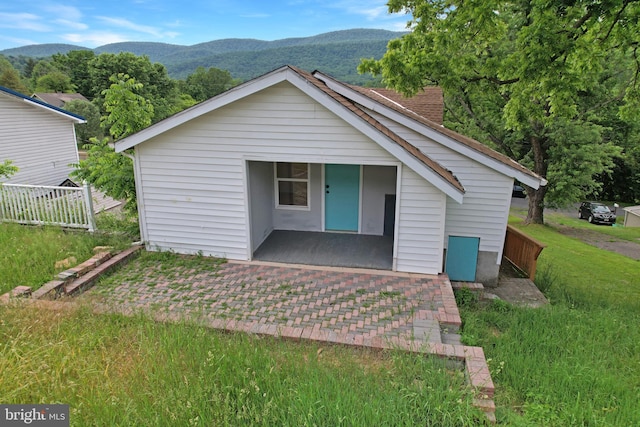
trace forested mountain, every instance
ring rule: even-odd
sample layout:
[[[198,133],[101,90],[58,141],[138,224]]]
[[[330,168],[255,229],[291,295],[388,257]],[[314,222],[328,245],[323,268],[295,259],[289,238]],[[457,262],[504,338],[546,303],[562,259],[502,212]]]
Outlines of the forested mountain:
[[[362,84],[371,78],[359,76],[355,69],[361,58],[379,58],[384,54],[388,40],[399,37],[404,33],[381,30],[355,29],[325,33],[310,37],[284,39],[272,41],[266,41],[251,39],[222,39],[190,46],[145,42],[129,42],[104,45],[92,50],[97,54],[127,52],[148,56],[151,61],[163,63],[172,78],[184,78],[200,66],[207,68],[212,67],[228,70],[234,78],[245,80],[265,73],[285,64],[297,66],[307,70],[319,69],[343,81]],[[37,58],[47,57],[57,53],[65,54],[73,50],[88,49],[84,47],[62,44],[43,44],[3,50],[0,54],[10,58],[23,56]]]

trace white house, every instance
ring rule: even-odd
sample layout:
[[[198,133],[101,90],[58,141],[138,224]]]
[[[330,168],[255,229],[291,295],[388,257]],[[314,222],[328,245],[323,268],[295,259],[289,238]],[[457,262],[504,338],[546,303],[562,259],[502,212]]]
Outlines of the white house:
[[[349,86],[319,72],[309,73],[286,65],[184,111],[116,143],[116,152],[134,149],[136,185],[142,238],[150,249],[220,256],[238,260],[252,260],[257,249],[278,229],[320,233],[337,232],[355,236],[386,236],[392,241],[389,266],[396,271],[435,274],[447,272],[453,280],[477,280],[489,284],[496,282],[501,258],[514,179],[536,189],[547,181],[510,159],[473,140],[445,128],[410,109],[398,96],[390,96],[387,91]]]
[[[86,123],[82,117],[41,101],[0,86],[0,161],[11,160],[19,169],[18,174],[2,181],[17,184],[46,185],[59,185],[67,179],[72,169],[71,164],[78,162],[78,154],[74,127],[74,123]]]

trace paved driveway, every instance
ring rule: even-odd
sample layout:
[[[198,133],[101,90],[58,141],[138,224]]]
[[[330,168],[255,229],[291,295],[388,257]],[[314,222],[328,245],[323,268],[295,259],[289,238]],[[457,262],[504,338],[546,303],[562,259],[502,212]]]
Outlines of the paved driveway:
[[[443,335],[446,343],[460,344],[455,335],[441,334],[441,328],[456,332],[460,324],[460,318],[448,277],[397,273],[373,270],[320,267],[253,262],[229,262],[212,268],[210,264],[195,268],[186,264],[168,267],[157,264],[149,265],[134,261],[88,292],[85,297],[96,299],[113,310],[126,312],[151,311],[154,315],[171,319],[187,317],[215,328],[244,331],[295,338],[312,339],[377,347],[405,346],[414,347],[428,342],[441,344]]]

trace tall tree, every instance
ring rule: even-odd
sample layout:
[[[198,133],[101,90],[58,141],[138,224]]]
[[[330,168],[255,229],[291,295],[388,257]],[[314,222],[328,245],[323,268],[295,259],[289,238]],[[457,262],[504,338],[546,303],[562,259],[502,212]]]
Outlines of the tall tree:
[[[85,146],[88,150],[86,159],[80,161],[72,175],[88,182],[111,197],[125,201],[124,209],[134,215],[137,207],[134,176],[132,159],[128,156],[116,153],[110,144],[110,139],[105,137],[101,140],[94,138]],[[102,118],[102,122],[105,127],[109,126],[109,131],[113,139],[120,139],[145,128],[151,124],[154,111],[151,102],[139,94],[143,89],[143,85],[125,74],[118,74],[110,77],[112,84],[102,92],[105,100],[105,109],[108,114]]]
[[[27,95],[28,89],[25,84],[21,80],[19,71],[15,69],[12,65],[7,59],[0,55],[0,85]]]
[[[105,99],[104,105],[107,115],[102,118],[104,127],[108,127],[112,137],[116,140],[132,134],[147,127],[151,124],[154,113],[154,108],[150,100],[137,93],[142,91],[144,85],[128,75],[121,73],[110,77],[111,84],[109,88],[101,92]]]
[[[75,90],[75,86],[72,82],[70,77],[61,71],[53,71],[40,77],[36,80],[35,92],[54,93],[73,93]]]
[[[188,76],[182,86],[182,90],[199,103],[221,93],[238,83],[233,79],[228,71],[219,69],[212,67],[207,70],[203,67],[198,67],[192,74]]]
[[[91,60],[89,66],[89,74],[91,82],[91,90],[88,96],[96,98],[98,103],[102,103],[102,92],[111,85],[110,77],[114,75],[126,73],[138,83],[143,85],[138,94],[151,101],[154,108],[154,123],[163,119],[180,110],[175,106],[183,104],[176,86],[176,82],[169,77],[165,67],[158,63],[152,63],[147,56],[137,56],[131,53],[123,53],[115,54],[103,53]]]
[[[90,73],[89,69],[91,62],[95,57],[94,51],[88,50],[75,50],[64,54],[56,54],[52,56],[52,61],[58,69],[63,70],[66,74],[70,76],[72,82],[76,87],[77,91],[87,97],[92,98]]]
[[[637,30],[640,8],[638,0],[597,0],[550,2],[543,0],[485,0],[481,1],[445,0],[389,0],[389,11],[411,13],[410,33],[389,43],[387,51],[381,60],[364,60],[358,70],[382,76],[385,84],[410,96],[426,85],[437,84],[445,90],[448,125],[493,147],[528,166],[535,172],[548,179],[549,185],[536,190],[527,187],[529,201],[528,222],[543,223],[543,206],[573,202],[599,188],[593,176],[611,171],[614,159],[622,153],[615,141],[605,138],[606,128],[597,119],[598,107],[616,100],[625,102],[617,113],[626,120],[637,120],[640,101],[638,49],[640,34]],[[612,72],[611,64],[629,64],[628,68]]]

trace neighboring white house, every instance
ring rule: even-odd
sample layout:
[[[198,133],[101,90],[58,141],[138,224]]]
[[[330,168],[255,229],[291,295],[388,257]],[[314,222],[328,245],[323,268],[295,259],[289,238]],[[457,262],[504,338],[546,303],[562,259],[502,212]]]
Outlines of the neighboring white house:
[[[393,239],[392,270],[436,275],[448,270],[450,262],[459,262],[473,269],[470,279],[494,284],[499,272],[514,179],[536,189],[547,181],[512,160],[471,139],[455,133],[413,111],[398,97],[381,90],[352,87],[318,72],[309,73],[287,65],[241,85],[115,143],[118,153],[134,148],[136,185],[142,238],[150,249],[219,256],[248,261],[273,230],[334,231],[382,236],[390,215]]]
[[[67,179],[72,169],[70,165],[78,162],[78,154],[74,127],[74,123],[86,123],[82,117],[41,101],[0,86],[0,161],[11,160],[20,170],[8,180],[0,178],[5,182],[17,184],[46,185],[59,185]]]
[[[625,212],[624,221],[624,227],[640,227],[640,206],[631,206],[623,208]]]

